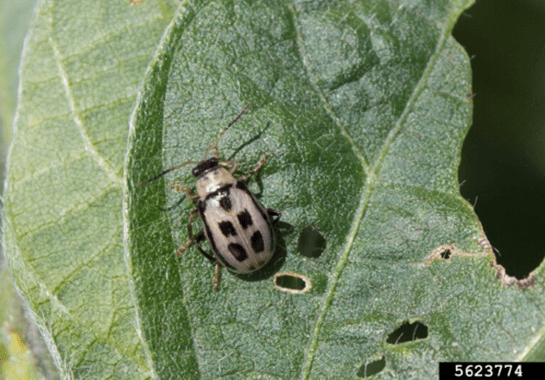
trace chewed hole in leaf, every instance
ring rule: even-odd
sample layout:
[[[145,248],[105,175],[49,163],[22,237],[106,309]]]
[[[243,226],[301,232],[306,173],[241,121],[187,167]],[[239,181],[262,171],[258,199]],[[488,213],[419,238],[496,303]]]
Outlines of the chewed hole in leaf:
[[[510,78],[511,82],[500,81],[493,83],[488,79],[494,70],[500,70],[493,62],[502,61],[502,66],[521,65],[520,56],[531,56],[542,32],[537,32],[540,22],[529,23],[522,34],[508,33],[498,35],[496,24],[487,22],[493,13],[500,21],[503,30],[511,31],[531,14],[543,18],[543,8],[535,8],[526,2],[512,2],[518,6],[512,8],[504,7],[498,2],[491,1],[485,6],[481,3],[464,11],[464,17],[460,17],[453,32],[453,36],[466,50],[470,57],[478,55],[480,59],[471,61],[471,68],[474,74],[472,84],[477,99],[474,105],[473,124],[463,143],[461,161],[458,171],[461,194],[472,205],[493,247],[501,251],[501,256],[496,253],[498,264],[504,266],[508,275],[520,279],[525,278],[545,260],[545,236],[542,232],[542,227],[545,223],[545,199],[539,189],[545,188],[545,179],[542,174],[543,153],[541,138],[535,138],[537,130],[541,130],[540,118],[535,116],[531,103],[542,104],[535,96],[544,96],[537,90],[534,94],[527,85],[534,80],[534,73],[542,71],[542,62],[529,57],[528,64],[533,66],[531,70],[522,70]],[[501,58],[497,51],[487,49],[493,45],[492,38],[501,41],[502,46],[517,46],[517,54],[510,54],[503,48]],[[522,117],[530,114],[534,116],[519,124]],[[486,35],[491,37],[476,40],[475,35]],[[492,60],[483,57],[483,51],[488,51]],[[499,103],[497,97],[499,93],[506,94]],[[507,105],[517,104],[515,113]]]
[[[412,323],[406,322],[390,334],[385,342],[392,344],[398,344],[410,341],[418,340],[427,338],[428,334],[428,327],[424,324],[418,321]]]
[[[306,227],[301,231],[298,242],[298,250],[303,256],[313,258],[317,258],[322,254],[326,247],[326,241],[322,234],[315,228],[311,227]]]
[[[359,369],[357,373],[357,376],[362,378],[371,376],[376,374],[382,371],[385,367],[386,362],[384,356],[381,359],[370,362],[362,365]]]
[[[444,249],[446,250],[442,251],[440,255],[442,259],[448,260],[450,257],[452,253],[449,249]]]
[[[305,293],[311,288],[311,282],[307,277],[303,275],[290,272],[283,273],[279,273],[275,274],[273,281],[276,288],[281,291],[290,293],[294,294]]]

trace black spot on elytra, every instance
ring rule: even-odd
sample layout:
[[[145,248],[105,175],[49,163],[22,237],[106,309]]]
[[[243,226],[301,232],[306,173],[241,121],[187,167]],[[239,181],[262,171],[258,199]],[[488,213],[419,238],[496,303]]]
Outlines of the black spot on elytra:
[[[249,226],[253,225],[253,221],[249,212],[245,209],[244,211],[240,212],[237,216],[242,228],[245,229]]]
[[[232,223],[228,221],[223,221],[225,222],[221,222],[218,224],[224,236],[227,237],[230,235],[235,236],[237,235],[236,231]]]
[[[231,243],[228,245],[228,249],[233,255],[237,261],[241,262],[247,259],[249,257],[248,256],[244,248],[239,244],[235,243]]]
[[[257,231],[252,235],[251,240],[252,247],[255,253],[259,253],[263,251],[264,251],[264,244],[263,237],[260,231]]]
[[[230,198],[229,193],[226,194],[220,197],[219,202],[220,207],[227,211],[231,209],[232,207],[232,203]]]

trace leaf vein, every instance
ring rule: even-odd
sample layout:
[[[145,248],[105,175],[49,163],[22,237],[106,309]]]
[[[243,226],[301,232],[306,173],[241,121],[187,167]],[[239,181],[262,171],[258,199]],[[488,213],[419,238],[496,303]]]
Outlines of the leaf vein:
[[[312,88],[320,98],[324,109],[334,122],[334,123],[344,137],[348,140],[353,151],[360,161],[360,162],[365,173],[369,173],[369,165],[365,157],[348,131],[330,106],[324,94],[312,80],[315,76],[308,61],[305,49],[305,45],[301,31],[294,16],[293,20],[294,28],[296,32],[296,42],[304,68]],[[292,8],[292,13],[295,13]]]
[[[84,145],[84,149],[88,151],[96,161],[100,167],[104,170],[109,178],[120,187],[122,186],[122,178],[118,176],[114,167],[103,157],[99,153],[97,149],[92,142],[84,127],[83,123],[77,113],[74,98],[70,89],[70,85],[68,76],[62,64],[62,58],[56,43],[53,38],[49,38],[49,42],[54,52],[54,56],[65,92],[69,106],[71,110],[74,122],[80,134]]]
[[[451,22],[442,30],[434,52],[432,53],[420,79],[416,84],[409,98],[403,111],[394,126],[385,139],[383,146],[373,166],[370,169],[360,150],[356,148],[354,141],[329,108],[322,93],[316,89],[326,109],[332,116],[343,133],[349,140],[356,154],[360,159],[367,175],[365,189],[362,193],[359,205],[353,219],[352,226],[348,234],[344,250],[340,256],[336,265],[332,272],[332,276],[327,287],[323,304],[318,316],[313,332],[310,338],[310,346],[305,358],[302,369],[301,378],[305,380],[309,379],[315,354],[318,347],[319,337],[328,311],[333,299],[336,288],[345,265],[348,261],[349,256],[361,223],[365,215],[374,188],[377,183],[377,175],[392,144],[404,125],[419,96],[426,87],[427,80],[439,57],[442,48],[445,43],[451,29]],[[304,53],[304,47],[301,34],[296,22],[294,21],[295,28],[297,32],[297,40],[308,75],[312,75]]]

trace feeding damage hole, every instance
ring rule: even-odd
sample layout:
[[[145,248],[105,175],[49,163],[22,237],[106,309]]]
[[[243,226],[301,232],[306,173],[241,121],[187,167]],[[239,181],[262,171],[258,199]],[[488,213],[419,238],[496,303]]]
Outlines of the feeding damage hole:
[[[298,250],[300,254],[306,257],[315,258],[319,257],[326,248],[326,241],[322,234],[319,231],[319,230],[313,227],[305,227],[301,232],[298,241]]]
[[[365,364],[362,365],[359,369],[357,373],[357,376],[362,378],[364,377],[368,377],[376,374],[382,371],[385,367],[386,361],[385,363],[384,355],[381,359]]]
[[[290,272],[284,272],[275,274],[273,279],[274,285],[278,290],[289,293],[296,294],[305,293],[311,289],[311,282],[306,276]]]
[[[451,253],[450,249],[446,249],[440,253],[441,258],[447,260],[449,259],[452,253]]]
[[[476,257],[480,257],[490,255],[494,249],[490,244],[486,238],[479,238],[478,243],[480,248],[484,249],[484,252],[473,254],[460,251],[452,244],[440,246],[434,249],[424,262],[427,265],[431,264],[434,260],[448,260],[454,255],[467,258]],[[501,281],[502,285],[511,286],[515,285],[519,287],[519,289],[524,290],[535,285],[535,278],[533,272],[523,279],[519,279],[513,276],[508,275],[505,268],[494,260],[490,265],[496,269],[496,275]]]
[[[427,338],[428,334],[428,327],[424,324],[418,321],[410,324],[406,322],[390,334],[386,340],[387,343],[392,344],[398,344],[410,341]]]
[[[463,252],[457,249],[456,246],[452,244],[440,246],[433,250],[431,254],[427,257],[424,263],[428,265],[431,264],[435,260],[448,260],[454,255],[465,257],[473,257],[476,255],[472,254]]]
[[[506,272],[506,268],[494,261],[490,265],[496,269],[496,275],[501,281],[502,285],[511,286],[516,285],[519,289],[524,290],[535,285],[535,278],[533,272],[529,274],[526,278],[521,279],[517,279],[516,277],[508,275]]]
[[[487,251],[492,251],[492,246],[486,237],[481,237],[476,241],[478,241],[478,245],[482,248]]]

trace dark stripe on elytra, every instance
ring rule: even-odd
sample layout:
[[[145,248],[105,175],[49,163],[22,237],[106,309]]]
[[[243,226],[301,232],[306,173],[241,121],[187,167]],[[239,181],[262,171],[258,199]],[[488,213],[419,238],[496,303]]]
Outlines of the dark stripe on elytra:
[[[238,269],[233,266],[220,255],[218,254],[216,257],[218,261],[219,261],[221,265],[232,271],[236,272],[237,270]]]
[[[199,215],[201,219],[205,231],[205,235],[210,245],[212,250],[216,257],[218,256],[218,252],[217,247],[213,238],[207,221],[204,214],[205,208],[206,203],[202,201],[199,201],[198,204]]]
[[[205,231],[205,235],[217,260],[225,267],[235,272],[237,269],[226,261],[219,252],[217,248],[216,244],[213,238],[204,214],[205,206],[205,202],[199,200],[198,205],[199,212]]]
[[[220,229],[224,236],[227,237],[230,235],[235,236],[237,236],[237,234],[233,224],[231,222],[227,221],[223,221],[223,222],[218,223]]]
[[[257,231],[252,235],[251,240],[251,244],[253,249],[255,253],[259,253],[264,251],[264,242],[263,237],[260,231]]]
[[[237,261],[242,262],[248,258],[248,256],[244,248],[244,247],[239,244],[235,243],[231,243],[228,245],[228,249],[235,258]]]
[[[238,220],[240,224],[243,229],[247,229],[249,225],[250,226],[253,225],[253,221],[250,214],[246,208],[244,211],[240,212],[237,216]]]

